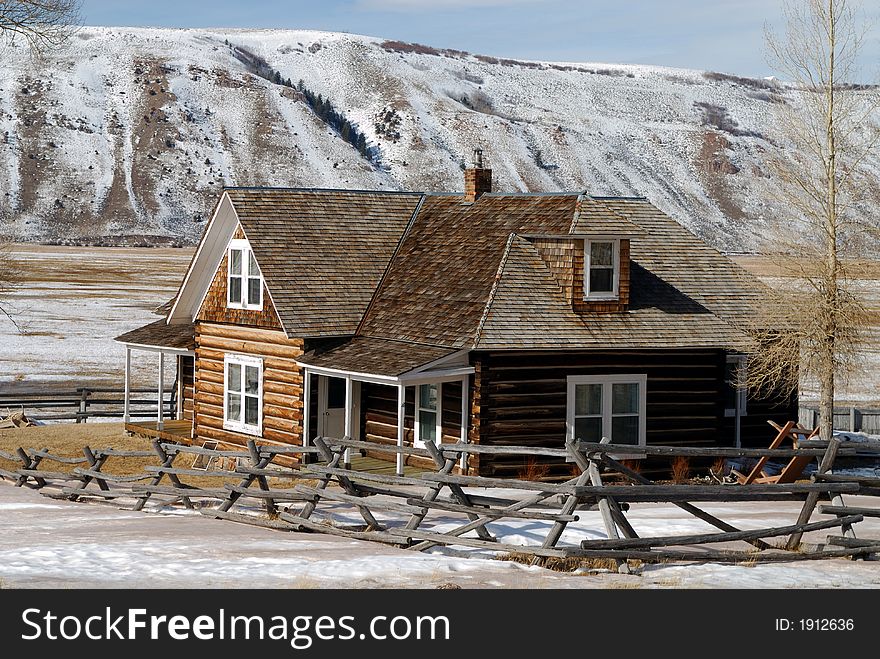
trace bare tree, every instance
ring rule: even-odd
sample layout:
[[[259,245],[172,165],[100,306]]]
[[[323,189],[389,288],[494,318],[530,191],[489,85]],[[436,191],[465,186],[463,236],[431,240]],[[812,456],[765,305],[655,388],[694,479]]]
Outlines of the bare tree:
[[[772,236],[773,247],[767,250],[784,273],[786,280],[775,287],[753,329],[759,347],[750,358],[750,386],[766,391],[798,386],[798,375],[819,384],[820,437],[830,439],[833,428],[833,409],[836,380],[851,374],[864,339],[868,318],[856,284],[860,259],[866,254],[868,236],[877,229],[877,185],[866,166],[875,153],[880,136],[876,122],[880,94],[875,86],[854,84],[864,33],[849,0],[789,0],[785,6],[786,29],[783,39],[768,31],[767,42],[771,63],[787,80],[786,102],[779,105],[776,118],[782,147],[768,162],[782,206],[788,209]]]
[[[30,45],[32,51],[40,53],[62,44],[70,36],[71,28],[79,24],[82,0],[0,0],[0,39],[12,44],[18,40],[23,40]]]

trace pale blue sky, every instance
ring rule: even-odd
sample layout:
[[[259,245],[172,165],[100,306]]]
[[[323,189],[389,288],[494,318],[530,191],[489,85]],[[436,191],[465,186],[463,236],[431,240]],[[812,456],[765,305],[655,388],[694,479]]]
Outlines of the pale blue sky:
[[[492,55],[532,59],[653,64],[715,70],[751,76],[771,75],[763,53],[764,24],[779,24],[781,0],[353,0],[216,0],[207,3],[194,0],[84,0],[83,15],[85,24],[135,26],[297,28],[352,32]],[[863,15],[873,27],[866,40],[862,65],[862,79],[876,79],[880,66],[880,9],[876,0],[861,0],[855,4],[868,9]]]

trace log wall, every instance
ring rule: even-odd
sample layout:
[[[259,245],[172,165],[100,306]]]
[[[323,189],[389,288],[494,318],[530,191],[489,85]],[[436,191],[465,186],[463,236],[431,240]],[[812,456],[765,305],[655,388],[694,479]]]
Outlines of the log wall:
[[[477,392],[474,399],[471,441],[489,445],[510,444],[560,448],[565,436],[567,375],[647,374],[646,425],[647,443],[680,446],[733,446],[733,430],[724,416],[724,395],[723,386],[725,354],[722,350],[686,350],[562,353],[513,352],[474,353],[472,357],[476,370]],[[770,411],[770,403],[750,401],[742,432],[743,445],[767,445],[773,436],[766,423],[766,418],[795,419],[798,409],[789,402]],[[521,458],[482,455],[480,475],[520,476],[527,467]],[[553,475],[561,475],[570,469],[558,460],[544,460]]]
[[[196,326],[196,354],[195,437],[202,439],[213,439],[244,446],[251,435],[223,430],[224,357],[227,352],[263,358],[263,404],[262,415],[263,439],[273,443],[297,444],[301,442],[303,413],[302,408],[302,372],[294,360],[303,353],[303,341],[299,339],[288,339],[283,332],[256,328],[200,322]]]
[[[390,445],[397,445],[397,387],[367,383],[363,383],[361,393],[361,437],[367,441]],[[460,439],[461,403],[461,382],[446,382],[442,388],[442,414],[441,419],[443,443],[457,443]],[[413,446],[415,403],[415,387],[407,387],[405,401],[405,424],[404,443],[408,446]],[[409,455],[407,464],[435,469],[433,461]],[[377,454],[372,457],[388,459],[388,453]]]

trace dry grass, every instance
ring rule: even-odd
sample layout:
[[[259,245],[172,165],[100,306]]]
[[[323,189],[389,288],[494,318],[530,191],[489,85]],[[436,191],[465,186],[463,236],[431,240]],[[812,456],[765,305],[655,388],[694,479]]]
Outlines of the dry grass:
[[[672,479],[674,483],[679,484],[686,483],[690,478],[691,469],[690,468],[690,459],[684,456],[677,456],[672,461],[671,465]]]
[[[540,481],[546,479],[550,471],[550,467],[548,465],[538,463],[535,458],[529,458],[525,465],[519,472],[519,478],[523,480],[534,481]]]
[[[548,557],[537,557],[524,552],[511,552],[497,556],[496,560],[508,561],[526,565],[536,565],[553,571],[571,573],[579,570],[592,571],[617,571],[617,563],[616,559],[599,558],[568,557],[564,558]],[[628,565],[632,570],[642,566],[642,562],[635,560],[627,560]]]
[[[60,424],[0,430],[0,450],[13,454],[20,447],[27,449],[47,449],[53,456],[78,458],[83,457],[82,448],[87,445],[94,449],[114,448],[120,450],[151,450],[151,441],[143,437],[127,435],[121,423],[94,423],[90,424]],[[145,473],[145,467],[160,465],[158,457],[139,458],[119,457],[110,457],[102,470],[106,473],[125,476]],[[222,488],[225,483],[236,484],[240,481],[239,477],[206,476],[181,476],[181,480],[188,485],[210,488]],[[49,471],[69,472],[78,465],[63,464],[44,459],[40,466]],[[191,468],[194,456],[182,453],[176,460],[173,466],[180,468]],[[288,479],[269,478],[271,488],[282,489],[291,488],[293,481]],[[21,467],[21,463],[0,459],[0,467],[11,471]],[[297,479],[297,483],[313,485],[318,482]],[[166,478],[162,483],[170,485]]]

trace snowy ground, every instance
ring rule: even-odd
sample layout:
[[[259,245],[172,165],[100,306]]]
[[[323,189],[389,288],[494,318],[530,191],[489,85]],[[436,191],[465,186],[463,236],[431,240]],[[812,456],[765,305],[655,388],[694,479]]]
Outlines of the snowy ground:
[[[473,588],[880,588],[880,562],[833,560],[761,565],[677,564],[646,566],[637,576],[600,573],[566,574],[499,560],[475,552],[472,558],[416,553],[374,543],[314,534],[286,533],[204,518],[197,514],[136,513],[101,504],[58,502],[5,482],[0,483],[0,587],[74,587],[143,588],[160,587],[431,588],[448,583]],[[627,514],[635,529],[643,535],[709,530],[703,523],[669,505],[637,505]],[[797,517],[798,505],[774,504],[707,506],[711,511],[746,528],[790,523]],[[489,524],[490,530],[504,541],[533,543],[547,531],[536,522]],[[584,513],[575,532],[564,537],[603,536],[597,513]],[[860,536],[880,538],[880,523],[874,520],[857,526]],[[806,539],[821,542],[824,531]]]
[[[69,388],[99,384],[122,387],[124,367],[124,348],[112,341],[113,337],[159,319],[153,310],[174,296],[192,255],[189,249],[133,249],[16,245],[10,252],[21,265],[22,285],[5,301],[13,311],[21,331],[5,320],[0,321],[0,391],[21,392],[53,387]],[[134,383],[141,386],[155,387],[158,359],[154,353],[134,352],[132,362]]]

